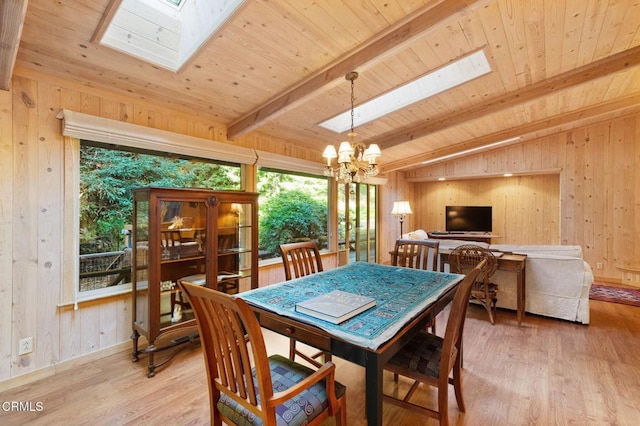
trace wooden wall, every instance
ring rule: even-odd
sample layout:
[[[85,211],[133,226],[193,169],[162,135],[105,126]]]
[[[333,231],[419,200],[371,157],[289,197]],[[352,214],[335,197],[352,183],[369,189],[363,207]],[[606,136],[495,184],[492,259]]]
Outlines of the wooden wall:
[[[440,228],[444,226],[443,218],[438,216],[449,200],[481,204],[496,204],[504,213],[498,211],[496,233],[503,235],[508,243],[546,244],[554,243],[582,245],[585,259],[592,267],[598,279],[640,286],[640,114],[635,114],[547,136],[469,157],[449,161],[407,173],[406,178],[414,181],[415,204],[421,204],[421,220],[418,224],[426,228]],[[497,176],[507,172],[526,177],[478,179],[483,175]],[[420,180],[435,179],[442,176],[450,180],[443,182],[419,182]],[[554,175],[558,177],[558,185],[554,181]]]
[[[402,172],[394,172],[387,175],[387,183],[379,188],[379,193],[378,218],[382,226],[379,233],[378,248],[380,263],[390,263],[391,257],[389,253],[394,247],[395,241],[400,235],[400,227],[398,219],[390,214],[393,208],[393,202],[398,201],[409,200],[413,211],[416,212],[414,192],[413,185],[406,181]],[[406,233],[414,229],[419,221],[416,215],[407,215],[403,225],[403,232]]]
[[[38,375],[53,374],[58,365],[96,354],[105,354],[128,343],[131,332],[130,297],[126,295],[80,304],[77,310],[70,306],[59,306],[66,285],[63,264],[64,239],[72,232],[65,228],[64,145],[60,122],[55,116],[63,108],[94,115],[213,140],[224,141],[225,126],[201,121],[148,104],[22,71],[13,76],[11,92],[0,91],[0,252],[0,270],[4,273],[0,285],[0,389],[19,384]],[[508,182],[518,182],[510,193],[518,213],[504,217],[504,232],[511,241],[515,229],[521,229],[528,242],[550,242],[558,236],[562,244],[582,244],[588,263],[603,262],[603,270],[595,270],[596,274],[620,279],[620,265],[635,266],[640,256],[640,196],[640,124],[640,116],[629,116],[478,155],[406,174],[394,173],[388,176],[388,184],[380,188],[380,251],[382,261],[388,261],[388,254],[399,231],[398,221],[390,213],[394,201],[409,199],[416,214],[407,217],[405,231],[419,227],[442,227],[429,218],[430,202],[445,203],[446,197],[438,194],[437,184],[422,182],[410,183],[405,178],[422,178],[445,175],[451,178],[507,171],[546,174],[533,179],[519,178]],[[263,138],[259,134],[232,143],[315,161],[295,145]],[[472,200],[462,196],[464,191],[477,192],[476,179],[465,184],[449,181],[444,185],[462,200]],[[34,353],[17,356],[18,340],[29,336],[34,336]],[[488,183],[487,196],[498,201],[506,181],[499,178]],[[272,266],[261,270],[261,285],[279,279],[280,267]],[[559,200],[558,229],[547,223],[546,213],[554,210],[558,196]],[[532,220],[523,214],[542,203],[545,211]],[[550,169],[557,170],[559,193],[551,191]],[[541,218],[545,221],[549,234],[537,231]],[[531,190],[545,194],[530,201]],[[505,209],[513,204],[504,196]]]
[[[416,227],[426,230],[445,230],[445,206],[450,205],[492,206],[493,222],[493,234],[500,237],[492,241],[499,244],[560,244],[559,224],[560,220],[559,175],[533,175],[480,179],[439,181],[416,184],[415,197]]]
[[[61,134],[61,121],[55,117],[64,108],[88,114],[207,139],[224,142],[226,130],[223,125],[195,120],[185,115],[133,100],[24,71],[13,76],[11,91],[0,91],[0,242],[0,270],[4,273],[0,285],[0,389],[17,385],[43,375],[54,374],[57,365],[90,354],[119,350],[131,340],[131,303],[129,294],[79,304],[78,309],[65,304],[72,274],[63,266],[65,239],[73,238],[73,232],[65,228],[65,172],[64,156],[65,139]],[[237,140],[232,144],[315,160],[293,144],[267,139],[256,134]],[[279,264],[261,270],[260,285],[280,281],[284,278]],[[23,356],[17,356],[18,340],[34,336],[34,352]],[[336,254],[324,258],[327,267],[335,266]]]

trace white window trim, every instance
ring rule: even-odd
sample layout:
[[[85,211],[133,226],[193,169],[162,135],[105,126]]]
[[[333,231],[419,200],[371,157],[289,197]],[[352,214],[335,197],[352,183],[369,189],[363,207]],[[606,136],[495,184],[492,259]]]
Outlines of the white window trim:
[[[245,164],[254,164],[257,158],[255,150],[210,140],[137,125],[110,119],[93,116],[64,109],[58,116],[62,121],[62,134],[69,137],[154,151],[173,153],[223,161]]]
[[[308,160],[294,159],[288,156],[237,146],[230,144],[147,127],[120,121],[99,117],[64,109],[56,117],[62,120],[62,134],[69,137],[154,151],[167,152],[236,163],[269,167],[284,170],[307,173],[322,176],[325,164]],[[376,176],[367,179],[367,183],[381,185],[387,182],[386,178]]]

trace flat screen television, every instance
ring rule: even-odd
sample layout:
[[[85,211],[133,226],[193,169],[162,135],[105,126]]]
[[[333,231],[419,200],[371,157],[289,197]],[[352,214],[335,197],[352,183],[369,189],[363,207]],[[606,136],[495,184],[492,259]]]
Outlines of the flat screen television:
[[[492,232],[492,206],[446,206],[446,232]]]

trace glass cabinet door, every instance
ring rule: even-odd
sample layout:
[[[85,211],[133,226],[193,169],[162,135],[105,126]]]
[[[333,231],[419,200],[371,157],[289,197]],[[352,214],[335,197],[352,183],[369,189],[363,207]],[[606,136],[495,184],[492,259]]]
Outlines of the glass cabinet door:
[[[136,266],[133,274],[135,278],[133,283],[135,310],[135,323],[144,330],[148,330],[149,324],[149,261],[150,257],[149,248],[149,198],[134,201],[135,229],[134,235],[135,255],[136,256],[132,264]]]
[[[160,232],[160,323],[161,328],[193,319],[193,312],[189,309],[182,309],[188,306],[182,296],[177,287],[178,280],[184,280],[198,284],[205,285],[206,281],[207,223],[207,215],[208,205],[203,201],[184,201],[160,200],[159,204]]]
[[[252,248],[256,242],[252,241],[252,216],[253,205],[251,203],[231,202],[221,201],[218,206],[217,229],[217,254],[218,258],[217,267],[217,280],[218,290],[232,294],[251,289],[252,263]]]

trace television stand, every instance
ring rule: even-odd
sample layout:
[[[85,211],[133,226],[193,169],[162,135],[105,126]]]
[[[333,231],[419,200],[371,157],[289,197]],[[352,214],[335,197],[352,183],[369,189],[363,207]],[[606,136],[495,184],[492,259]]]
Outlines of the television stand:
[[[470,241],[483,242],[488,244],[492,244],[492,238],[500,238],[500,236],[489,233],[477,232],[472,232],[452,231],[447,233],[439,232],[428,232],[428,238],[447,240],[445,239],[453,239],[466,241]]]

